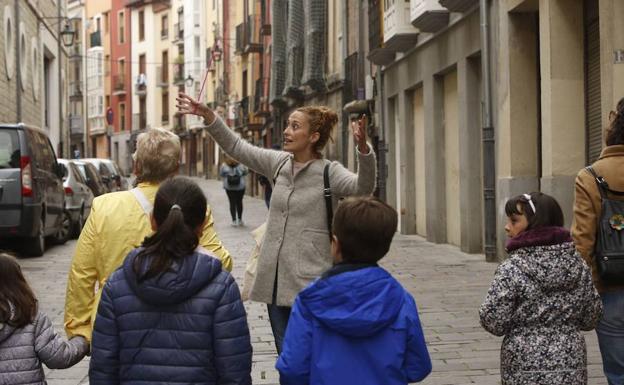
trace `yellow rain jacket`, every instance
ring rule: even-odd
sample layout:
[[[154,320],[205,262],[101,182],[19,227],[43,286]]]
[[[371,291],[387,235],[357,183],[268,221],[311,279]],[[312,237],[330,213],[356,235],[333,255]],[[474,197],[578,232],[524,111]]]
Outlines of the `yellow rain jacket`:
[[[68,336],[80,335],[90,341],[101,292],[106,280],[122,263],[127,254],[142,243],[145,237],[152,233],[150,222],[143,209],[131,191],[122,191],[103,195],[95,199],[89,216],[78,240],[68,279],[66,295],[64,324]],[[207,207],[206,222],[200,241],[200,245],[220,258],[224,269],[231,271],[233,263],[228,252],[222,245],[214,229],[210,206]],[[148,200],[153,204],[159,184],[141,183],[138,186]]]

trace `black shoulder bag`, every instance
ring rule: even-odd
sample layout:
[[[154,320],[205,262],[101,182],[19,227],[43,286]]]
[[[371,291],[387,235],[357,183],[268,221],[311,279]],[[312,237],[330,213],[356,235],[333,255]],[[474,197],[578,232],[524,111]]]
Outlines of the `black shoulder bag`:
[[[596,237],[594,252],[594,256],[600,278],[605,284],[624,284],[624,201],[609,198],[609,194],[616,196],[624,197],[624,192],[611,190],[605,179],[597,174],[591,166],[587,166],[586,170],[595,178],[601,198],[601,204],[602,212],[597,224]]]

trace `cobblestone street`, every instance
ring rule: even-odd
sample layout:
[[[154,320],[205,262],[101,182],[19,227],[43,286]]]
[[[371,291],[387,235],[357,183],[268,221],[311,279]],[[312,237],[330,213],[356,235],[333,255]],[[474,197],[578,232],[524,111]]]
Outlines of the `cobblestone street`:
[[[486,333],[480,326],[478,320],[478,309],[489,286],[496,264],[485,263],[483,255],[470,255],[459,252],[454,246],[429,244],[422,237],[397,235],[390,254],[382,263],[415,296],[433,362],[433,372],[422,384],[499,384],[499,352],[501,340]],[[234,258],[234,276],[240,284],[247,259],[253,247],[253,240],[249,232],[264,221],[267,210],[262,200],[245,197],[244,206],[245,227],[231,227],[227,198],[218,181],[196,179],[207,194],[213,213],[218,233],[223,242]],[[52,318],[57,330],[62,330],[63,308],[67,273],[76,241],[71,241],[62,246],[54,246],[47,251],[44,257],[20,260],[22,267],[38,296],[42,310]],[[274,368],[276,356],[265,304],[247,303],[248,318],[251,331],[254,353],[253,384],[278,384],[278,376]],[[47,370],[49,385],[68,385],[87,384],[88,359],[67,370]],[[586,334],[588,346],[590,384],[605,384],[595,334],[591,332]]]

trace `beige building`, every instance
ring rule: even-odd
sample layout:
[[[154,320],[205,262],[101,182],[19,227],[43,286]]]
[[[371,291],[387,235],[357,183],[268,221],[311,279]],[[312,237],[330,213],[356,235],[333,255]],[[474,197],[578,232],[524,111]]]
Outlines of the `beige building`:
[[[110,69],[111,60],[110,51],[110,18],[111,0],[106,0],[100,1],[90,1],[85,3],[85,10],[88,23],[87,31],[86,68],[86,92],[87,130],[89,138],[88,143],[87,156],[105,158],[110,157],[110,126],[106,118],[106,113],[110,105],[111,92]]]
[[[484,92],[481,31],[478,1],[440,0],[411,0],[409,8],[401,1],[385,0],[384,5],[384,37],[374,60],[383,61],[383,97],[386,137],[388,144],[388,200],[401,212],[400,232],[419,234],[436,243],[450,243],[468,252],[485,253],[489,259],[504,258],[504,203],[512,196],[529,191],[542,191],[556,197],[564,209],[567,226],[571,221],[575,174],[599,155],[609,112],[624,94],[624,29],[618,21],[624,16],[624,3],[616,0],[504,0],[493,2],[488,10],[490,58],[492,121],[494,145],[493,157],[485,159],[483,135],[488,133],[483,114]],[[497,244],[485,242],[487,232],[497,235]],[[488,162],[495,164],[495,175],[483,171]],[[410,24],[399,21],[408,11]],[[493,197],[492,209],[487,210],[487,197]],[[495,190],[488,189],[488,178]],[[389,51],[394,57],[387,61]]]
[[[67,1],[1,0],[0,5],[3,21],[0,33],[0,51],[2,55],[0,62],[0,91],[3,96],[0,101],[0,122],[12,124],[21,122],[41,128],[47,133],[58,156],[69,156],[69,121],[67,117],[67,68],[69,48],[64,46],[58,37],[67,24]]]

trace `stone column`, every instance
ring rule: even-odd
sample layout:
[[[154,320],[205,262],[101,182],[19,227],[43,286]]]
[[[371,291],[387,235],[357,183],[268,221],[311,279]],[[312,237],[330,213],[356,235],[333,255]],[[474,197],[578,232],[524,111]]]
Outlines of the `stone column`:
[[[459,168],[460,179],[459,183],[460,209],[459,215],[460,223],[460,246],[462,251],[470,253],[483,252],[483,210],[481,124],[481,86],[480,59],[463,59],[457,63],[458,78],[459,132]]]
[[[401,233],[406,234],[416,234],[416,182],[414,177],[415,173],[414,128],[413,98],[414,90],[399,92],[398,102],[399,108],[399,117],[396,129],[399,136],[398,144],[401,148],[399,155],[399,177],[401,181],[400,201]]]
[[[585,164],[586,152],[584,90],[584,58],[583,3],[579,1],[557,0],[542,0],[540,4],[539,12],[540,54],[542,125],[542,167],[541,190],[555,197],[559,202],[564,212],[567,226],[571,223],[575,176]]]
[[[508,199],[521,193],[539,190],[538,170],[539,156],[538,152],[539,108],[540,98],[538,84],[537,20],[536,15],[531,13],[508,13],[506,7],[500,7],[499,20],[498,52],[495,82],[497,109],[496,122],[497,179],[498,225],[497,241],[500,259],[505,257],[504,244],[506,237],[504,226],[506,220],[504,205]]]
[[[444,144],[443,109],[443,78],[434,76],[424,79],[425,136],[425,162],[426,166],[425,175],[426,186],[427,240],[436,243],[446,243],[446,206]]]

